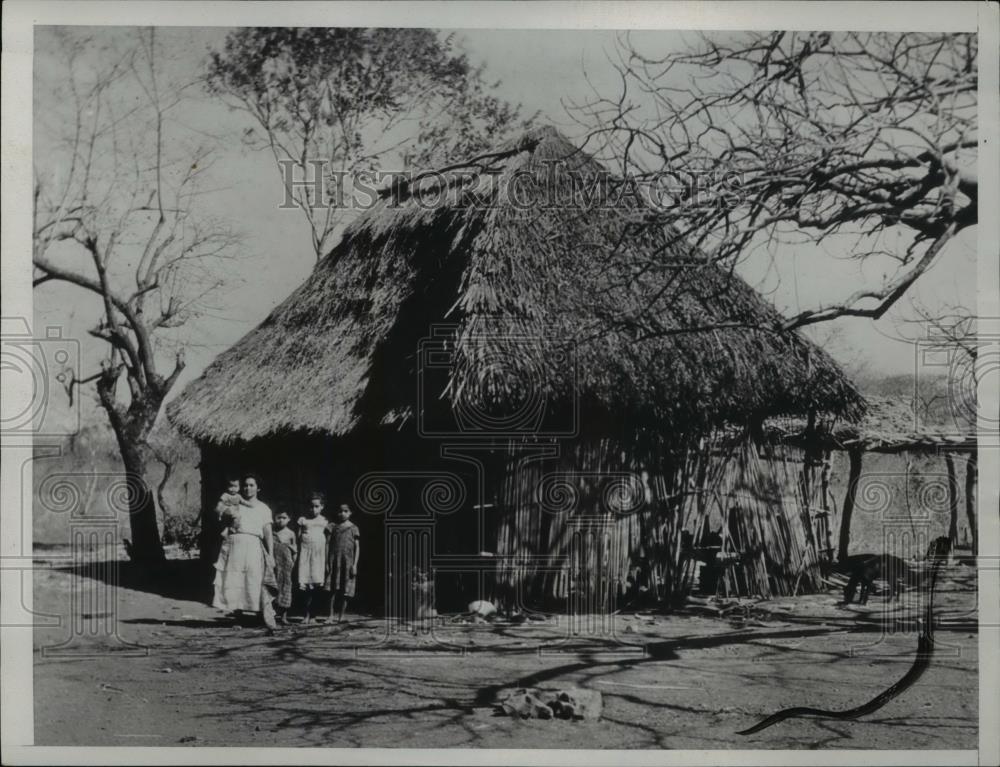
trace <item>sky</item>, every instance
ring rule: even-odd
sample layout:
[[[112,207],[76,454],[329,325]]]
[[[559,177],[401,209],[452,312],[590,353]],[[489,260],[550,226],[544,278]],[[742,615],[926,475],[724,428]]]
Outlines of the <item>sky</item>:
[[[280,208],[282,189],[271,155],[245,148],[237,138],[250,124],[247,117],[204,95],[198,95],[173,109],[169,129],[189,137],[222,138],[211,172],[211,193],[202,199],[206,213],[241,230],[243,242],[237,259],[225,267],[231,283],[217,309],[188,335],[187,366],[172,395],[199,374],[214,357],[248,332],[308,276],[315,263],[301,211]],[[565,112],[565,103],[585,100],[595,92],[615,93],[617,75],[607,58],[614,52],[615,32],[457,30],[457,39],[472,60],[483,63],[488,81],[498,80],[497,94],[522,106],[524,115],[538,112],[540,121],[553,124],[571,137],[579,132]],[[877,285],[887,268],[886,264],[848,260],[846,250],[785,245],[747,260],[739,272],[781,310],[791,313],[846,297],[864,285]],[[914,345],[899,338],[900,334],[918,335],[920,330],[901,322],[913,313],[908,299],[878,322],[862,318],[843,319],[818,326],[809,333],[850,370],[864,369],[873,374],[912,374],[915,362]],[[949,245],[937,263],[916,285],[911,298],[929,308],[959,304],[975,308],[976,280],[975,229],[965,231]],[[50,283],[35,291],[36,332],[49,325],[62,326],[64,335],[80,341],[84,375],[94,371],[103,345],[86,334],[100,313],[99,304],[80,295],[78,288]],[[65,97],[46,84],[59,83],[63,73],[61,43],[44,27],[36,33],[35,56],[36,166],[47,162],[51,136],[63,126]],[[222,44],[225,29],[164,28],[158,33],[168,52],[165,70],[178,77],[197,77],[208,49]],[[129,30],[121,28],[89,28],[94,41],[87,55],[104,58]],[[644,48],[670,50],[683,42],[679,33],[644,32],[639,40]]]

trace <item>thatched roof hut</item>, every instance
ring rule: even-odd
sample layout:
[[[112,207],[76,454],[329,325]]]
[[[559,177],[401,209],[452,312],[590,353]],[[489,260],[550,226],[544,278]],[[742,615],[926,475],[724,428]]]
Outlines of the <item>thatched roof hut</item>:
[[[727,421],[816,410],[849,415],[857,412],[862,398],[827,354],[798,334],[778,332],[781,316],[738,276],[706,262],[667,233],[643,225],[644,210],[625,187],[609,188],[605,169],[548,127],[500,150],[472,175],[463,169],[405,196],[385,198],[356,220],[311,276],[254,330],[221,355],[168,409],[173,422],[196,439],[225,443],[292,431],[342,436],[365,426],[404,424],[415,416],[414,387],[420,342],[432,323],[454,323],[455,361],[443,394],[454,408],[466,397],[474,407],[504,409],[525,385],[537,386],[553,408],[574,398],[591,417],[599,411],[614,423],[648,429],[692,428],[702,421]],[[654,300],[660,336],[649,338],[643,315]],[[579,202],[590,184],[592,205]]]
[[[781,332],[781,316],[737,275],[708,262],[674,233],[649,225],[649,208],[636,186],[620,181],[551,128],[541,128],[471,162],[394,187],[355,220],[311,276],[250,333],[222,354],[167,409],[172,422],[203,445],[205,467],[249,450],[254,456],[322,454],[338,465],[355,459],[353,472],[363,470],[366,460],[388,465],[439,455],[440,441],[469,437],[491,441],[510,457],[521,444],[553,439],[573,467],[604,471],[625,468],[675,477],[645,491],[650,508],[656,498],[673,510],[693,463],[679,456],[715,428],[759,424],[768,416],[813,414],[852,418],[864,410],[863,398],[826,353],[797,333]],[[528,547],[536,554],[564,544],[555,527],[535,524],[533,493],[500,480],[489,486],[507,488],[477,506],[518,506],[493,543],[494,550]],[[618,573],[628,565],[628,548],[644,537],[667,536],[673,549],[679,522],[666,533],[630,521]],[[368,446],[367,460],[356,457],[361,444]],[[694,471],[702,485],[712,472]],[[288,470],[302,472],[300,460]]]

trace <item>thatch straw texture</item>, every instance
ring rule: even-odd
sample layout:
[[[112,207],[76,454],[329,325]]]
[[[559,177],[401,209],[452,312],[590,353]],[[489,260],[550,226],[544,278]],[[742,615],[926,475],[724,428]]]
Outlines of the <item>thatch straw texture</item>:
[[[362,427],[411,424],[424,408],[469,409],[503,418],[534,397],[545,402],[549,414],[585,413],[582,425],[597,434],[694,432],[713,424],[814,410],[852,416],[864,407],[860,395],[825,352],[795,333],[777,332],[780,315],[739,277],[702,260],[671,233],[643,224],[648,210],[629,187],[610,183],[604,168],[548,127],[525,135],[470,172],[454,171],[383,199],[357,219],[308,279],[257,328],[224,353],[167,408],[170,418],[195,439],[222,445],[287,432],[342,436]],[[427,377],[431,389],[417,401],[418,347],[436,323],[453,323],[442,336],[453,363],[444,378]],[[660,333],[648,338],[650,306]]]

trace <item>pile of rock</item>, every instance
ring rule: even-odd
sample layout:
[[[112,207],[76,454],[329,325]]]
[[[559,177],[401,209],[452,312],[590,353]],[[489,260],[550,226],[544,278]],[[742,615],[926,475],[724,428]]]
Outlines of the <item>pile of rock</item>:
[[[497,709],[504,714],[521,718],[593,720],[600,719],[602,708],[602,698],[600,692],[572,687],[568,688],[509,688],[501,691],[497,696]]]

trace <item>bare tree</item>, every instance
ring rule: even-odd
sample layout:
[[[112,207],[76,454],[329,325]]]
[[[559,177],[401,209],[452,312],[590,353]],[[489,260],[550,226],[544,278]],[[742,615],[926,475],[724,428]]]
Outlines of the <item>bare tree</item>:
[[[63,32],[59,43],[66,56],[66,69],[50,81],[39,81],[37,96],[53,99],[43,106],[56,112],[49,116],[58,126],[54,140],[35,159],[33,266],[35,289],[51,283],[66,283],[96,297],[101,307],[100,321],[89,333],[106,344],[97,371],[80,379],[65,371],[63,382],[72,399],[78,387],[92,382],[115,435],[129,487],[129,509],[134,559],[158,561],[163,555],[147,467],[149,452],[146,440],[165,399],[184,367],[183,349],[175,330],[207,310],[211,296],[220,286],[218,260],[229,257],[237,240],[228,228],[199,214],[199,184],[210,163],[208,149],[186,143],[170,133],[170,113],[185,99],[186,87],[169,81],[159,72],[160,49],[153,29],[145,29],[123,47],[99,50],[97,41]],[[165,348],[180,345],[166,364]]]
[[[863,286],[846,298],[800,312],[786,321],[785,330],[844,316],[879,318],[927,271],[956,233],[977,223],[977,39],[975,34],[829,33],[774,32],[700,35],[681,51],[663,54],[640,48],[633,36],[621,37],[616,62],[621,87],[614,94],[598,93],[586,103],[571,105],[570,111],[587,130],[590,148],[619,163],[620,171],[651,194],[658,210],[647,223],[670,230],[675,240],[697,245],[710,259],[731,268],[752,248],[780,242],[822,242],[828,238],[847,237],[853,259],[886,258],[895,265],[879,287]],[[658,331],[654,304],[644,319],[652,335]],[[890,231],[901,239],[886,242]]]
[[[378,164],[391,157],[397,163],[392,172],[407,170],[409,166],[474,155],[491,146],[518,123],[519,108],[497,98],[481,74],[455,46],[452,36],[441,36],[429,29],[301,28],[242,28],[229,34],[222,51],[213,51],[206,80],[213,92],[253,120],[242,136],[249,146],[271,152],[286,190],[286,200],[300,209],[307,220],[317,261],[326,255],[345,217],[352,190],[351,179],[376,170]]]

